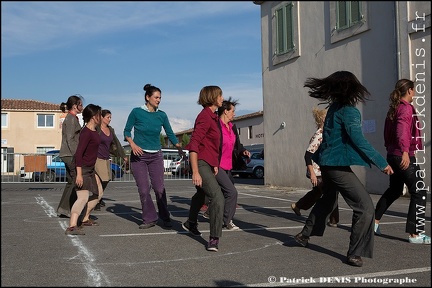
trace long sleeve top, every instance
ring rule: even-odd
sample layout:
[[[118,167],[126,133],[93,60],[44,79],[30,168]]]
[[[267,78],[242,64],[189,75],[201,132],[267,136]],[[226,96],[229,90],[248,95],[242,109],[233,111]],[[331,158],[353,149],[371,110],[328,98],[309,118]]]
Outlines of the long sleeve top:
[[[194,128],[189,144],[185,147],[190,151],[198,153],[198,160],[203,160],[213,167],[219,167],[219,150],[221,133],[218,124],[218,116],[209,108],[211,107],[206,107],[199,113],[195,121]]]
[[[231,170],[233,165],[233,153],[234,147],[236,140],[236,136],[233,130],[233,125],[230,121],[228,124],[229,130],[226,126],[221,120],[219,120],[221,129],[221,136],[222,134],[221,141],[222,139],[221,144],[220,167],[225,170]]]
[[[416,150],[422,150],[423,146],[420,136],[420,131],[418,127],[418,118],[416,114],[414,106],[402,99],[396,110],[395,116],[393,121],[387,117],[385,121],[384,134],[385,146],[389,155],[402,156],[403,152],[408,152],[410,156],[414,156]]]
[[[77,167],[81,167],[85,166],[87,167],[91,167],[95,165],[98,153],[98,149],[101,141],[99,135],[97,131],[93,131],[85,126],[81,131],[79,138],[79,141],[76,153],[75,154],[75,161]]]
[[[69,156],[70,157],[74,155],[78,146],[80,132],[82,128],[77,117],[69,112],[65,118],[62,124],[62,137],[60,150],[58,155],[61,157]]]
[[[309,142],[309,145],[306,150],[304,158],[305,160],[306,166],[311,165],[313,166],[313,169],[316,176],[321,176],[321,171],[319,165],[312,160],[312,158],[313,154],[317,151],[322,141],[322,135],[323,129],[319,128],[314,134],[311,138]],[[307,176],[310,177],[310,173],[308,169],[307,170]]]
[[[373,147],[364,136],[361,127],[361,115],[359,110],[353,106],[343,106],[335,102],[329,108],[327,113],[323,131],[323,140],[318,150],[313,156],[313,160],[320,166],[349,166],[353,165],[368,166],[375,165],[382,171],[388,164],[384,157],[377,151]]]
[[[132,110],[128,117],[124,130],[124,137],[132,137],[132,127],[134,130],[134,134],[133,141],[141,148],[145,151],[157,151],[161,149],[160,136],[163,127],[168,138],[173,145],[177,145],[178,141],[171,127],[166,113],[158,109],[157,111],[153,112],[148,111],[145,106],[141,107],[137,107]]]

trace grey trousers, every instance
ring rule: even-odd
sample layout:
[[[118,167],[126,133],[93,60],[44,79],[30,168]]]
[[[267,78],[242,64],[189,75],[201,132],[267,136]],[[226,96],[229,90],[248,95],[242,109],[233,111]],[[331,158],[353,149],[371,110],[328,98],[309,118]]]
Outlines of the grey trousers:
[[[209,208],[210,214],[209,213],[210,219],[209,218],[210,226],[210,237],[221,237],[222,235],[223,218],[224,204],[224,197],[218,182],[215,176],[211,167],[206,162],[202,160],[198,160],[198,166],[199,172],[202,178],[202,187],[197,187],[196,193],[194,195],[191,200],[191,205],[188,220],[193,223],[197,223],[197,218],[201,207],[204,203],[205,197],[206,195],[210,200]]]
[[[350,241],[347,256],[353,255],[371,258],[373,257],[374,237],[374,206],[371,198],[364,186],[353,172],[350,167],[335,167],[325,166],[321,168],[324,185],[324,189],[323,196],[317,202],[310,213],[301,233],[305,236],[322,236],[326,227],[326,221],[336,206],[338,193],[340,193],[348,205],[353,211]]]
[[[226,226],[233,218],[236,211],[236,208],[238,196],[238,192],[234,185],[234,180],[231,174],[231,170],[224,170],[219,167],[219,173],[215,176],[218,182],[221,187],[224,198],[224,203],[223,222]]]

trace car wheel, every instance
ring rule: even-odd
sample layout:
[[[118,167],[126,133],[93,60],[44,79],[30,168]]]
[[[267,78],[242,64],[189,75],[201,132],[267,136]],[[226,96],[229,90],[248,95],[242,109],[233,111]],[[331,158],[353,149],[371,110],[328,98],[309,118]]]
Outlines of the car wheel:
[[[42,176],[41,178],[41,182],[55,182],[55,176],[56,176],[54,172],[52,171],[46,171],[48,172],[43,172],[41,176]]]
[[[253,174],[254,178],[261,179],[264,177],[264,168],[262,167],[256,167],[253,172]]]
[[[114,170],[112,170],[112,177],[111,175],[112,179],[113,181],[116,177],[116,174]]]

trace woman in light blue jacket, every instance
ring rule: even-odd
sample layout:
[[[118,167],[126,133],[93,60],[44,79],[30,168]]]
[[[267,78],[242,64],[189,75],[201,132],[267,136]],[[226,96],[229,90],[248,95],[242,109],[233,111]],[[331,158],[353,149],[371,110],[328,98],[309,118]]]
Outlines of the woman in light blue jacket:
[[[393,171],[383,156],[379,154],[365,138],[361,128],[361,116],[359,110],[354,106],[359,102],[365,102],[370,94],[367,90],[351,72],[345,71],[338,71],[325,78],[308,78],[303,87],[309,87],[309,96],[322,100],[330,104],[324,124],[323,137],[322,143],[312,158],[320,166],[324,185],[323,196],[317,201],[310,214],[301,233],[297,234],[294,238],[300,244],[305,247],[308,243],[310,236],[323,236],[326,225],[326,220],[337,205],[337,196],[339,192],[346,202],[353,210],[352,224],[349,248],[347,254],[347,264],[359,267],[363,265],[362,256],[372,258],[374,241],[374,205],[364,186],[351,169],[351,165],[369,166],[374,165],[387,175],[391,175]]]

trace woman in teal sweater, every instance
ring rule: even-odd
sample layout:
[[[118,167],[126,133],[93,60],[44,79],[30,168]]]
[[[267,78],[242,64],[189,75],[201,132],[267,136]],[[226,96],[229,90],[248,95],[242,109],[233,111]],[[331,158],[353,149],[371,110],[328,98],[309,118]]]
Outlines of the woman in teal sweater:
[[[364,137],[361,127],[361,118],[360,111],[354,106],[359,102],[365,102],[370,94],[367,90],[351,72],[345,71],[338,71],[325,78],[308,78],[304,86],[309,88],[309,96],[322,100],[330,104],[326,117],[323,130],[323,142],[313,156],[313,160],[320,166],[324,185],[323,195],[314,206],[301,232],[295,236],[295,240],[303,246],[307,246],[310,236],[323,236],[326,225],[326,220],[337,205],[337,196],[339,192],[346,202],[353,210],[351,233],[349,247],[347,254],[347,264],[359,267],[363,265],[362,256],[372,258],[374,241],[374,205],[364,186],[351,169],[351,165],[369,166],[374,165],[387,175],[391,175],[394,172],[383,156],[378,153]]]
[[[124,136],[126,141],[130,143],[131,151],[130,165],[138,188],[142,209],[142,223],[138,228],[143,229],[151,228],[156,225],[158,218],[161,218],[165,227],[172,227],[170,216],[167,205],[166,191],[164,185],[164,174],[163,153],[161,150],[160,135],[162,126],[171,143],[177,147],[179,154],[183,154],[183,150],[176,137],[172,129],[166,113],[158,109],[161,99],[161,89],[146,83],[144,87],[145,93],[145,105],[133,109],[129,115],[124,130]],[[150,192],[152,186],[156,197],[159,215],[157,214]],[[132,139],[131,132],[134,128],[134,138]]]

